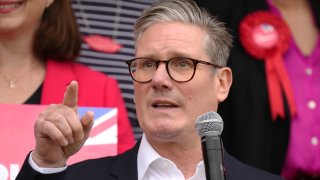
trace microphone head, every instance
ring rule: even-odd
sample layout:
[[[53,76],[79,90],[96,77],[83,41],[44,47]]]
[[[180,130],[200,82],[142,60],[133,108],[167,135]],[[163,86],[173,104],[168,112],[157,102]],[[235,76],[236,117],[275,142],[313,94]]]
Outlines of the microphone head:
[[[223,122],[221,117],[218,113],[214,112],[208,112],[198,117],[195,124],[196,130],[200,137],[209,136],[220,136],[223,130]]]

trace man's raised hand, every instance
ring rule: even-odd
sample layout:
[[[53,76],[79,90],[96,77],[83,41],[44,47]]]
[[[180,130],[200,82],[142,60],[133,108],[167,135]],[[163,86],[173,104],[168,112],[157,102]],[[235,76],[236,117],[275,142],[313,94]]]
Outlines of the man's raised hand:
[[[93,112],[87,112],[79,122],[78,111],[78,82],[73,81],[67,86],[62,104],[55,104],[49,105],[47,109],[41,112],[35,124],[34,130],[36,142],[36,146],[33,152],[32,157],[36,164],[40,167],[62,167],[66,165],[68,158],[80,150],[84,143],[88,137],[93,124]]]

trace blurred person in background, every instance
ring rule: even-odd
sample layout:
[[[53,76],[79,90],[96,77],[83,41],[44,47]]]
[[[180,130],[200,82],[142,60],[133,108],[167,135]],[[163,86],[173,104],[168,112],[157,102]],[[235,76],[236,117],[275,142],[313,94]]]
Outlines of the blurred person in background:
[[[234,83],[230,91],[229,98],[219,106],[219,112],[224,119],[226,129],[222,135],[225,147],[235,156],[244,162],[277,174],[281,174],[289,180],[312,179],[320,179],[320,93],[320,38],[319,34],[320,22],[320,0],[226,0],[222,1],[216,0],[194,0],[201,6],[208,10],[226,24],[234,36],[234,44],[229,59],[228,66],[232,68],[234,75]]]
[[[118,152],[120,153],[132,147],[134,143],[134,138],[121,93],[116,80],[101,73],[99,73],[77,63],[73,62],[79,53],[81,45],[81,36],[69,0],[40,0],[6,1],[1,0],[0,5],[0,104],[45,104],[59,103],[63,98],[63,93],[67,85],[73,80],[79,81],[79,106],[110,107],[114,107],[118,108]]]

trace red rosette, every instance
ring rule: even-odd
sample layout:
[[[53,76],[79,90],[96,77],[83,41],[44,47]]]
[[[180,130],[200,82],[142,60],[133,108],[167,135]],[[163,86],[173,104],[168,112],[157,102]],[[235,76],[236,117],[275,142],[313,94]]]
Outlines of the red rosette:
[[[291,33],[286,23],[279,17],[267,11],[256,11],[246,16],[241,22],[239,27],[240,41],[247,53],[259,60],[264,60],[268,91],[270,107],[272,119],[276,120],[278,115],[283,119],[285,115],[283,96],[284,94],[288,102],[291,118],[296,114],[293,92],[285,66],[283,62],[283,53],[285,53],[289,46],[291,38]]]

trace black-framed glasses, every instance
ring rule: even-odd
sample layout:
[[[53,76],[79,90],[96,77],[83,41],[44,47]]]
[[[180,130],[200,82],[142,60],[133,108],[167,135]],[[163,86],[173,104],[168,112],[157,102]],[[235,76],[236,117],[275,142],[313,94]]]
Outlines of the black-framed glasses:
[[[180,57],[175,57],[168,60],[157,60],[150,58],[136,58],[126,61],[128,65],[129,71],[131,76],[134,81],[142,83],[146,83],[151,81],[160,63],[165,63],[166,69],[168,74],[171,79],[177,82],[186,82],[190,81],[194,77],[196,70],[197,64],[203,64],[212,66],[216,68],[221,68],[221,66],[205,61],[198,60],[190,58]]]

